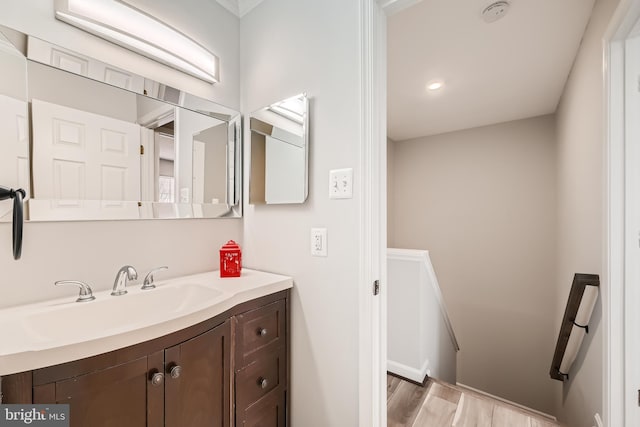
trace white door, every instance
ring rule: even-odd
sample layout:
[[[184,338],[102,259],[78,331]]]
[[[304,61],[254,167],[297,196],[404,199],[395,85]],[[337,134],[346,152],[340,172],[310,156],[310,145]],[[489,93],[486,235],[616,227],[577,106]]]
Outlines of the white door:
[[[92,218],[96,215],[111,218],[137,218],[137,203],[140,199],[140,127],[136,124],[34,99],[32,103],[33,137],[33,193],[36,200],[56,200],[54,208],[75,210],[74,218]]]
[[[86,57],[77,53],[33,37],[29,37],[28,42],[28,58],[42,63],[51,65],[66,71],[81,75],[138,93],[143,93],[144,89],[144,78],[122,69],[117,68],[92,58]]]
[[[27,102],[0,94],[0,127],[3,131],[2,149],[0,159],[0,185],[14,189],[23,188],[29,195],[29,172],[28,161],[29,147],[27,121]],[[0,202],[0,220],[5,220],[8,213],[12,212],[13,201],[9,200]]]
[[[206,154],[205,143],[194,139],[193,144],[193,203],[200,204],[205,203],[204,192],[205,194],[205,162]]]

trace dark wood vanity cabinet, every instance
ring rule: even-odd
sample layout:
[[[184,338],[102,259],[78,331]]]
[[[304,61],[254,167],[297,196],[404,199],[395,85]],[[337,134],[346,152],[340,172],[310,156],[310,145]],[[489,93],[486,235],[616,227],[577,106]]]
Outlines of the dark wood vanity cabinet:
[[[236,339],[234,377],[236,426],[257,427],[273,427],[286,425],[287,361],[286,314],[286,305],[284,300],[280,300],[236,316],[232,319],[236,333]]]
[[[288,383],[287,307],[289,290],[277,293],[244,303],[225,313],[186,329],[146,342],[104,354],[59,365],[3,377],[2,389],[5,403],[69,403],[71,427],[102,426],[135,427],[224,427],[228,426],[285,427]]]
[[[179,344],[127,362],[33,387],[33,403],[70,403],[71,427],[96,426],[165,426],[169,427],[196,426],[224,427],[229,425],[229,409],[230,324],[229,319],[221,325]]]

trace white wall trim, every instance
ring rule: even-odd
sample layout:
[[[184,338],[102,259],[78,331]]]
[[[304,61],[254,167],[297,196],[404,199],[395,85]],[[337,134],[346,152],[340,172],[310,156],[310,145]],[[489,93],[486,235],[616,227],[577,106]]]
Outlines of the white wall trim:
[[[383,9],[386,15],[389,16],[396,13],[408,8],[423,1],[424,0],[377,0],[380,5]]]
[[[360,162],[357,176],[354,176],[355,188],[360,190],[359,223],[359,307],[359,426],[364,427],[382,427],[386,426],[386,273],[386,17],[376,0],[360,0],[360,38],[361,113]],[[372,294],[374,280],[380,280],[382,290],[377,297]]]
[[[217,2],[239,18],[241,18],[262,2],[264,0],[216,0]]]
[[[418,369],[400,363],[392,360],[387,360],[387,370],[392,373],[413,381],[418,383],[422,383],[429,374],[429,360],[425,360],[422,366]]]
[[[239,14],[240,18],[241,18],[252,10],[260,4],[264,0],[238,0],[239,12]]]
[[[525,406],[503,398],[491,394],[481,390],[479,390],[461,383],[456,383],[456,386],[464,390],[474,393],[482,395],[487,397],[504,403],[536,414],[551,420],[556,421],[556,417],[548,414]]]
[[[216,0],[219,4],[225,8],[238,17],[240,17],[239,9],[238,0]]]
[[[625,347],[625,271],[625,124],[624,116],[625,105],[624,82],[624,42],[640,17],[640,0],[621,0],[611,20],[603,41],[603,53],[604,75],[603,88],[606,105],[604,118],[605,122],[605,190],[604,232],[603,277],[606,285],[602,287],[605,325],[604,331],[603,368],[603,412],[606,426],[632,426],[632,421],[625,416],[625,352],[629,352]]]

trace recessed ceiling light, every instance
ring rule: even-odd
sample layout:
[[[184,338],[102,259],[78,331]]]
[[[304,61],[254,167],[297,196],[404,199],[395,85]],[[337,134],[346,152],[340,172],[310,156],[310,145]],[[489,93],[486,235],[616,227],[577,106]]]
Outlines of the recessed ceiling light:
[[[438,81],[433,81],[428,83],[426,87],[428,91],[435,91],[439,90],[444,86],[444,82],[442,81],[436,80]]]

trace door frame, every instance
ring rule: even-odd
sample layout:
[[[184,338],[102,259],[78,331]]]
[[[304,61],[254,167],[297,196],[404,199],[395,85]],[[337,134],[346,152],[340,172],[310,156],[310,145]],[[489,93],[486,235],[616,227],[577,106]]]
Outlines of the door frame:
[[[636,394],[626,392],[626,375],[625,361],[640,351],[640,346],[637,340],[626,340],[625,335],[630,336],[630,329],[637,333],[637,327],[629,322],[625,308],[625,295],[632,289],[633,283],[625,279],[626,271],[625,259],[627,255],[625,219],[632,203],[639,203],[640,199],[630,200],[626,192],[626,182],[632,173],[638,173],[638,169],[631,170],[625,163],[625,153],[627,149],[625,134],[625,43],[634,27],[640,18],[640,0],[621,0],[610,22],[604,37],[603,48],[605,116],[605,168],[606,172],[604,218],[604,241],[603,274],[607,284],[603,289],[604,311],[606,326],[604,330],[603,369],[603,412],[605,425],[631,427],[637,425],[637,412],[633,419],[628,411]]]
[[[625,169],[624,102],[624,42],[640,17],[640,0],[621,0],[604,36],[603,62],[604,68],[603,89],[606,101],[605,116],[605,183],[603,276],[608,285],[603,290],[604,313],[605,321],[603,359],[603,412],[605,425],[632,427],[631,420],[625,420],[625,358],[640,352],[640,343],[625,341],[625,332],[631,325],[626,324],[624,311],[626,287],[633,285],[625,282],[625,193],[625,179],[629,171]],[[366,232],[376,231],[379,245],[386,245],[386,186],[379,183],[372,185],[363,182],[363,196],[362,209],[372,209],[374,220],[369,219],[361,226],[363,257],[361,272],[360,326],[360,346],[359,417],[361,426],[386,426],[386,409],[384,363],[386,356],[386,257],[379,253],[380,261],[381,298],[376,300],[371,297],[371,278],[375,268],[374,257],[366,244],[377,243]],[[386,18],[381,10],[392,12],[395,7],[416,0],[377,0],[361,0],[363,23],[362,57],[363,61],[363,139],[365,146],[362,152],[362,164],[370,177],[372,172],[386,173],[386,167],[379,163],[386,158],[386,122]],[[377,60],[371,61],[372,52],[377,52]],[[373,127],[377,118],[378,128]]]
[[[358,390],[359,398],[358,418],[360,427],[385,427],[387,423],[386,408],[386,250],[387,211],[386,198],[386,48],[386,17],[381,0],[360,0],[360,24],[361,124],[360,169],[361,189],[359,237],[359,355]],[[374,284],[378,280],[380,292],[374,296]]]

